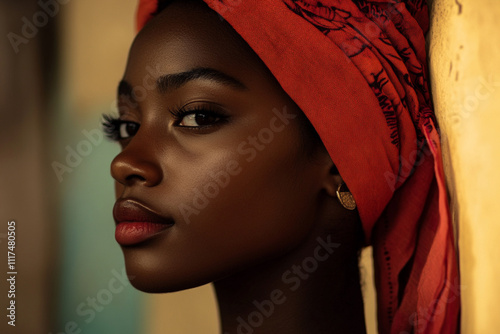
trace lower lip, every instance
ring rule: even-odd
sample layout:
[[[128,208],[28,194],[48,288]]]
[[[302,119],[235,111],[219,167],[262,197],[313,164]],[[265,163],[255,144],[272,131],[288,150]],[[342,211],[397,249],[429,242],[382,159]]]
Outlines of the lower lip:
[[[147,240],[151,238],[157,234],[171,227],[172,225],[147,222],[121,222],[116,227],[115,234],[115,238],[117,242],[121,245],[125,246],[137,244]]]

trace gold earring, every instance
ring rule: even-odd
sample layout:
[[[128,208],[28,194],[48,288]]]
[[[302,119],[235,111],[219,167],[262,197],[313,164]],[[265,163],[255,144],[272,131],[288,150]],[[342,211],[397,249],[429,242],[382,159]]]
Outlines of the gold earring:
[[[336,193],[339,201],[343,207],[349,210],[355,210],[356,208],[356,203],[352,195],[344,182],[342,182],[338,187]]]

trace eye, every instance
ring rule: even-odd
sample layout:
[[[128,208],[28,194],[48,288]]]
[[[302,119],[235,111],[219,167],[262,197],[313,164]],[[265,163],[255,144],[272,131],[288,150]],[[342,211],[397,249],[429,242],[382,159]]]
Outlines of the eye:
[[[120,125],[119,126],[119,133],[120,139],[126,139],[134,136],[137,132],[139,128],[139,124],[138,123],[126,121],[122,121]]]
[[[221,120],[221,117],[217,115],[212,112],[208,112],[195,112],[185,115],[178,124],[178,126],[189,127],[196,127],[196,128],[209,126],[215,124]]]
[[[229,117],[223,109],[210,104],[206,103],[187,107],[187,106],[180,109],[172,110],[170,112],[173,116],[175,121],[174,125],[178,127],[184,128],[195,131],[206,131],[220,125],[228,120]]]
[[[119,141],[127,139],[133,137],[137,132],[140,126],[140,124],[131,121],[127,121],[121,120],[108,115],[103,115],[103,120],[102,122],[103,130],[107,137],[115,141]]]

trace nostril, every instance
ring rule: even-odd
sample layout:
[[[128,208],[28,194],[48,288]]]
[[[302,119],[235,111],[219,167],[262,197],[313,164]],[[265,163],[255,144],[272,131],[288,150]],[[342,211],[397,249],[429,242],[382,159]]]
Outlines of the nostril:
[[[131,174],[133,175],[126,176],[125,180],[129,183],[136,181],[140,181],[143,182],[147,180],[143,177],[143,176],[135,174]]]

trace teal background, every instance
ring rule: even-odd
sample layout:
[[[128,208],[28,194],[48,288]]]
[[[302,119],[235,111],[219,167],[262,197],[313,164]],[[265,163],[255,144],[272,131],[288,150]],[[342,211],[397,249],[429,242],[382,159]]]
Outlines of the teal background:
[[[60,207],[60,259],[57,312],[57,330],[53,334],[61,332],[65,333],[75,325],[82,333],[95,334],[107,334],[111,333],[132,334],[138,333],[141,326],[141,312],[143,308],[141,294],[130,285],[128,281],[126,286],[115,278],[117,273],[123,273],[124,262],[121,250],[114,238],[114,223],[112,215],[114,200],[113,180],[109,171],[110,162],[119,151],[118,145],[109,141],[104,137],[98,145],[92,144],[92,151],[72,171],[62,174],[63,180],[59,185]],[[66,165],[67,151],[63,143],[76,150],[81,141],[88,141],[81,130],[91,131],[98,128],[101,133],[100,116],[101,112],[86,113],[87,119],[78,119],[74,116],[63,116],[59,120],[57,144],[54,146],[60,163]],[[55,172],[51,176],[58,182]],[[73,333],[79,333],[76,328]]]

